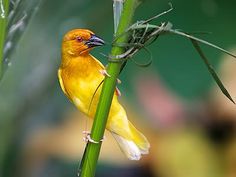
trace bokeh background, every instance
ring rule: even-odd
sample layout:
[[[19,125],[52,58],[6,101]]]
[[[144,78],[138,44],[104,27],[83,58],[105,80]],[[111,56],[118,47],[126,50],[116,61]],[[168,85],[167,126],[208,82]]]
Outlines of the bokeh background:
[[[148,177],[236,177],[236,134],[235,130],[236,120],[236,107],[222,95],[196,52],[189,41],[182,37],[171,35],[160,36],[149,48],[153,56],[153,64],[147,68],[141,68],[130,61],[120,77],[122,83],[119,87],[122,93],[120,100],[125,105],[129,118],[144,133],[151,143],[150,153],[137,162],[130,161],[122,154],[111,136],[106,132],[106,139],[103,145],[96,176],[123,177],[143,176]],[[106,46],[93,51],[94,55],[106,64],[108,60],[100,53],[109,54],[113,33],[113,24],[112,1],[108,0],[99,1],[85,0],[76,1],[72,0],[54,0],[48,1],[42,0],[40,4],[35,7],[36,11],[24,31],[14,52],[11,56],[8,68],[0,85],[0,172],[2,177],[61,177],[76,176],[85,144],[82,139],[82,131],[90,129],[91,123],[69,102],[60,89],[56,73],[60,63],[60,51],[62,36],[69,30],[75,28],[87,28],[93,31],[107,42]],[[166,15],[156,20],[157,25],[168,20],[173,24],[175,29],[181,29],[188,32],[205,31],[212,33],[208,35],[197,35],[200,37],[236,53],[235,21],[236,13],[236,1],[206,0],[195,1],[177,0],[172,2],[174,10]],[[209,47],[203,45],[203,49],[217,70],[222,80],[234,99],[236,98],[236,61]],[[146,0],[137,8],[135,20],[146,19],[168,9],[168,1],[160,0]],[[150,57],[147,53],[142,52],[135,57],[136,61],[145,62]]]

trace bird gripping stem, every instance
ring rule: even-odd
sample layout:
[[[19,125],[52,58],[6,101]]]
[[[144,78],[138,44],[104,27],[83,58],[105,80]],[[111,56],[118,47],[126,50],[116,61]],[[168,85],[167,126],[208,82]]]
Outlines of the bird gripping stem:
[[[104,135],[106,124],[110,109],[116,85],[117,78],[119,74],[122,62],[108,62],[107,72],[112,76],[110,77],[106,77],[104,81],[99,101],[97,108],[91,133],[91,138],[95,141],[100,141]],[[101,146],[101,142],[97,144],[88,143],[84,152],[81,164],[79,171],[79,177],[94,177],[97,163]],[[137,4],[137,0],[126,0],[124,3],[124,7],[120,19],[116,34],[116,36],[121,34],[125,32],[128,27],[130,26],[135,9]],[[114,45],[111,51],[111,56],[116,56],[122,54],[124,51],[124,47],[121,47]],[[117,40],[117,43],[126,43],[128,39],[128,34],[121,37]]]

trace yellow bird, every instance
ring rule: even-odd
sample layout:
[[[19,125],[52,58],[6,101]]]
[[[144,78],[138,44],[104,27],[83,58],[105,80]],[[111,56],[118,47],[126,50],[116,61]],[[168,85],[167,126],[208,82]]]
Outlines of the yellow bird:
[[[76,106],[81,112],[85,113],[88,117],[93,118],[95,114],[96,108],[98,103],[101,90],[100,86],[95,95],[94,96],[95,91],[99,85],[104,79],[105,68],[102,63],[101,63],[89,53],[91,49],[97,46],[102,46],[104,43],[104,41],[98,37],[92,32],[86,29],[75,29],[70,31],[64,36],[62,44],[62,59],[60,67],[58,71],[58,75],[60,84],[62,89],[65,94]],[[121,149],[126,155],[129,159],[134,160],[139,160],[142,154],[147,154],[150,146],[149,143],[143,134],[138,131],[129,121],[125,111],[121,104],[118,102],[118,98],[116,92],[114,94],[106,128],[106,129],[110,131],[118,143]],[[91,143],[94,141],[90,139]]]

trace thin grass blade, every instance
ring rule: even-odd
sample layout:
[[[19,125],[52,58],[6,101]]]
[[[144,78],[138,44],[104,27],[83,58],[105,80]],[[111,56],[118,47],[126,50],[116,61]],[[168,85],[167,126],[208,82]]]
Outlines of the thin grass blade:
[[[0,78],[1,78],[3,71],[3,54],[4,56],[3,51],[5,42],[7,26],[7,20],[9,5],[9,0],[0,0]]]
[[[236,58],[236,55],[216,45],[201,39],[185,33],[180,31],[171,29],[167,29],[166,32],[168,32],[182,36],[186,37],[194,41],[197,41],[204,44],[216,49],[220,50],[220,51],[229,55],[233,57],[234,58]]]
[[[190,40],[192,43],[194,47],[206,65],[208,69],[208,70],[221,90],[225,96],[235,104],[235,102],[227,90],[224,86],[220,79],[219,78],[211,64],[209,62],[207,58],[204,54],[197,41],[193,39],[190,39]]]
[[[2,63],[3,71],[2,75],[4,73],[11,64],[11,57],[14,52],[15,47],[16,48],[19,41],[26,29],[29,24],[29,22],[34,13],[39,7],[41,0],[10,0],[9,3],[9,12],[7,18],[7,24],[5,38],[5,44],[3,50]]]

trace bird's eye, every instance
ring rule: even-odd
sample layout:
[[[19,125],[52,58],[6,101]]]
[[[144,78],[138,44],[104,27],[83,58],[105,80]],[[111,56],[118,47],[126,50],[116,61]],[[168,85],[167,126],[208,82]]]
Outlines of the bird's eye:
[[[84,40],[82,38],[78,36],[77,38],[76,36],[76,40],[79,42],[82,42]]]

